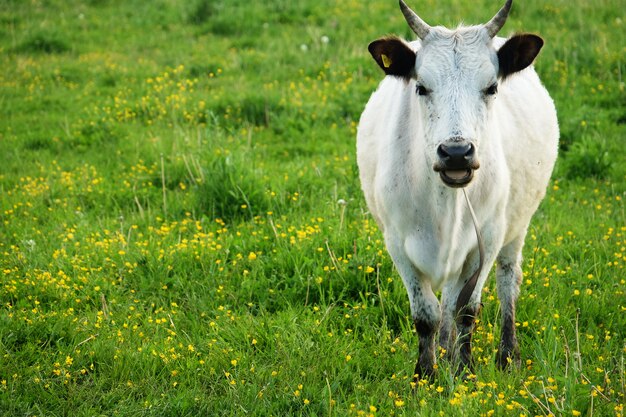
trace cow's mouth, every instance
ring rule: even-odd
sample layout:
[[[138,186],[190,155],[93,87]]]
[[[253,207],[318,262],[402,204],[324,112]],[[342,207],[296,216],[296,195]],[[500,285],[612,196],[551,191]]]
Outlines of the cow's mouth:
[[[465,169],[461,170],[443,170],[439,171],[440,177],[444,183],[450,187],[457,188],[463,187],[469,183],[473,178],[474,170],[470,169]]]

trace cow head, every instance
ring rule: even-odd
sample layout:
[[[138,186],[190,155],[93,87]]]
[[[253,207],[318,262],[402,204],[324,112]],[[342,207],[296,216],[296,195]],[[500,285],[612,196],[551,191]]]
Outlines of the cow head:
[[[487,24],[450,30],[442,27],[430,27],[401,0],[399,0],[401,9],[409,25],[421,40],[421,45],[416,51],[400,38],[388,37],[372,42],[369,46],[370,53],[386,74],[404,78],[410,86],[415,86],[416,102],[420,109],[418,113],[425,141],[427,158],[444,183],[451,187],[464,187],[472,180],[475,170],[479,168],[481,156],[489,146],[490,114],[498,92],[498,84],[511,75],[529,66],[538,54],[544,42],[539,36],[529,34],[519,34],[512,37],[497,51],[492,41],[505,22],[513,0],[509,0]]]

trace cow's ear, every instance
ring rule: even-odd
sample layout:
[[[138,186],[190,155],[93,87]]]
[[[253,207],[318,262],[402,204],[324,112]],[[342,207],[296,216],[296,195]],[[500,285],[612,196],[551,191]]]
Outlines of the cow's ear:
[[[415,64],[416,54],[404,41],[396,37],[389,37],[377,40],[369,44],[368,49],[374,59],[387,75],[392,75],[402,77],[406,79],[412,77],[415,71]]]
[[[522,70],[531,65],[541,49],[544,43],[542,38],[533,34],[519,34],[508,39],[504,45],[499,49],[497,53],[499,64],[499,78],[505,78],[514,73]]]

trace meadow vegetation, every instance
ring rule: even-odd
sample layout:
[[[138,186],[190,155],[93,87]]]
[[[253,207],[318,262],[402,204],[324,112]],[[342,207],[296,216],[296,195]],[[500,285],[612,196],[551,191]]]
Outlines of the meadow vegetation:
[[[0,303],[0,415],[5,416],[416,416],[624,416],[626,375],[626,233],[625,86],[626,27],[622,0],[516,1],[503,33],[529,31],[541,34],[547,42],[535,66],[556,102],[562,134],[559,160],[546,197],[532,223],[525,247],[524,277],[517,318],[522,368],[502,373],[495,366],[500,317],[494,278],[484,287],[483,308],[475,335],[476,378],[456,380],[443,360],[437,378],[410,386],[417,347],[405,291],[385,250],[380,233],[366,209],[358,181],[354,145],[359,114],[383,75],[367,53],[367,43],[390,32],[413,39],[394,0],[262,0],[154,0],[0,0]],[[501,5],[495,1],[422,0],[409,3],[428,23],[450,25],[485,22]]]

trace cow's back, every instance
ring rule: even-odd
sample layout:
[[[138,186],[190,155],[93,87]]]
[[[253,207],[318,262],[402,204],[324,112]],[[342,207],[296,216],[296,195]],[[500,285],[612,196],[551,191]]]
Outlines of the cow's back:
[[[381,161],[389,156],[390,152],[398,150],[389,148],[392,144],[392,136],[401,134],[400,130],[405,129],[410,120],[407,116],[403,121],[402,116],[407,114],[410,101],[408,96],[410,88],[409,84],[395,77],[385,77],[370,98],[360,118],[357,135],[357,158],[361,184],[369,208],[381,228],[384,227],[380,220],[377,208],[378,204],[375,193],[374,183],[380,167],[385,165],[385,161]]]
[[[531,66],[501,82],[498,95],[495,117],[501,133],[501,141],[507,164],[510,180],[510,190],[506,216],[509,226],[505,238],[505,244],[523,232],[545,194],[557,155],[558,148],[559,130],[555,106],[547,91],[541,82],[533,66]],[[505,39],[497,38],[493,42],[503,43]]]

